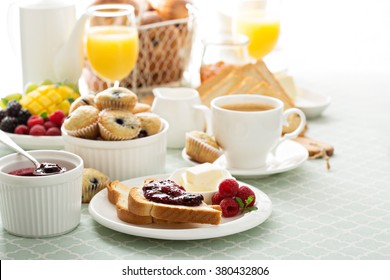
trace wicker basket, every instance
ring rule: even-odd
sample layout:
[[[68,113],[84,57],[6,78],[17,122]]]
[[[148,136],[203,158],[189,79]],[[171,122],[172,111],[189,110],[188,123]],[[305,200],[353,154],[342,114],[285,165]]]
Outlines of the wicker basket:
[[[195,14],[191,12],[189,17],[184,19],[173,20],[139,26],[138,30],[139,36],[139,48],[140,50],[136,66],[128,77],[121,81],[120,85],[128,88],[137,93],[137,95],[142,96],[151,94],[153,88],[168,86],[173,87],[181,85],[183,78],[183,73],[188,68],[193,41],[195,25]],[[106,83],[94,74],[87,61],[83,76],[90,91],[99,92],[107,87]]]

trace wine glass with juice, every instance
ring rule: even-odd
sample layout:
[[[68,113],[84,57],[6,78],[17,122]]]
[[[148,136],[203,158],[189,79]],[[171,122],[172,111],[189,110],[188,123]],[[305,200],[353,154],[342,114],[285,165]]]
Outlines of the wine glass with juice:
[[[95,74],[107,82],[108,87],[113,85],[117,88],[121,80],[127,77],[131,72],[135,66],[139,51],[138,33],[137,31],[133,6],[125,4],[104,4],[89,7],[88,11],[90,18],[86,31],[85,48],[87,57],[90,65]]]
[[[277,1],[267,0],[242,0],[237,3],[236,14],[233,21],[233,30],[237,33],[245,34],[249,39],[248,51],[250,56],[255,59],[262,59],[273,50],[278,40],[280,31],[280,24],[278,12]]]

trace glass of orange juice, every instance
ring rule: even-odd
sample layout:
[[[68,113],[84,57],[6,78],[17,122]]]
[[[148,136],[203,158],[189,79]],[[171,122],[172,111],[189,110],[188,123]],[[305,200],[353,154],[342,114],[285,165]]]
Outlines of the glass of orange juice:
[[[278,40],[280,31],[280,25],[277,1],[267,0],[240,0],[237,5],[236,13],[233,20],[233,30],[237,33],[245,34],[249,39],[248,51],[250,56],[255,59],[261,59],[271,52],[274,48]]]
[[[136,63],[139,50],[138,34],[136,24],[134,10],[133,6],[126,4],[105,4],[92,6],[87,10],[90,17],[86,28],[85,45],[86,54],[89,62],[95,74],[107,82],[108,86],[113,85],[117,87],[122,79],[126,78],[132,71]]]

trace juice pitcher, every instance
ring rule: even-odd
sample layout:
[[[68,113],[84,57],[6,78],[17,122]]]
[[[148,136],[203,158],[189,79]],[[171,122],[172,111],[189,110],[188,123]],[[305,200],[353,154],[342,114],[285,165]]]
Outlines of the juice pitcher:
[[[9,32],[11,40],[14,44],[15,48],[20,49],[20,53],[22,65],[23,83],[34,82],[39,82],[45,80],[51,80],[55,82],[66,81],[77,83],[82,71],[83,63],[83,40],[84,26],[88,15],[82,15],[79,20],[76,20],[76,12],[75,5],[72,1],[58,0],[40,0],[38,1],[23,1],[17,2],[11,5],[8,16]],[[18,11],[19,16],[19,30],[15,30],[17,14]],[[17,37],[20,37],[20,47],[16,45]]]

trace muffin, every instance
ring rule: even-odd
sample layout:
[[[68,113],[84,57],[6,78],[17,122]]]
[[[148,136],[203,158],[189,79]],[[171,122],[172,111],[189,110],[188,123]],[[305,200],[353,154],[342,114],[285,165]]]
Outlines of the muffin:
[[[82,138],[91,139],[96,139],[99,133],[98,124],[99,110],[93,106],[89,105],[81,106],[77,108],[70,114],[67,117],[64,121],[63,126],[65,130],[69,135]]]
[[[140,113],[143,112],[149,112],[151,110],[151,106],[147,104],[143,103],[137,102],[131,112],[134,114]]]
[[[90,105],[96,107],[94,102],[94,98],[95,96],[91,94],[89,94],[87,95],[78,97],[74,102],[73,101],[70,107],[69,112],[70,113],[76,110],[78,107],[83,106]]]
[[[136,114],[136,116],[139,120],[141,125],[141,130],[138,137],[143,137],[150,136],[156,134],[160,131],[161,127],[161,120],[159,116],[153,113],[147,112],[142,112],[144,113],[140,113]]]
[[[99,110],[108,109],[121,109],[125,110],[132,111],[136,104],[138,99],[136,94],[126,88],[120,87],[113,88],[109,88],[103,91],[98,93],[94,98],[95,104]]]
[[[138,118],[135,115],[128,111],[115,109],[106,109],[101,111],[98,118],[98,123],[100,134],[103,140],[117,141],[118,140],[127,140],[132,139],[137,137],[141,129],[140,122]]]
[[[108,182],[108,176],[107,176],[98,170],[91,168],[84,168],[83,172],[82,181],[82,203],[89,203],[93,196],[101,190],[105,188]]]
[[[210,162],[211,163],[213,162],[223,154],[223,150],[219,146],[214,137],[211,136],[204,132],[198,131],[192,131],[187,133],[186,134],[185,149],[187,154],[191,159],[196,161],[200,163]]]

